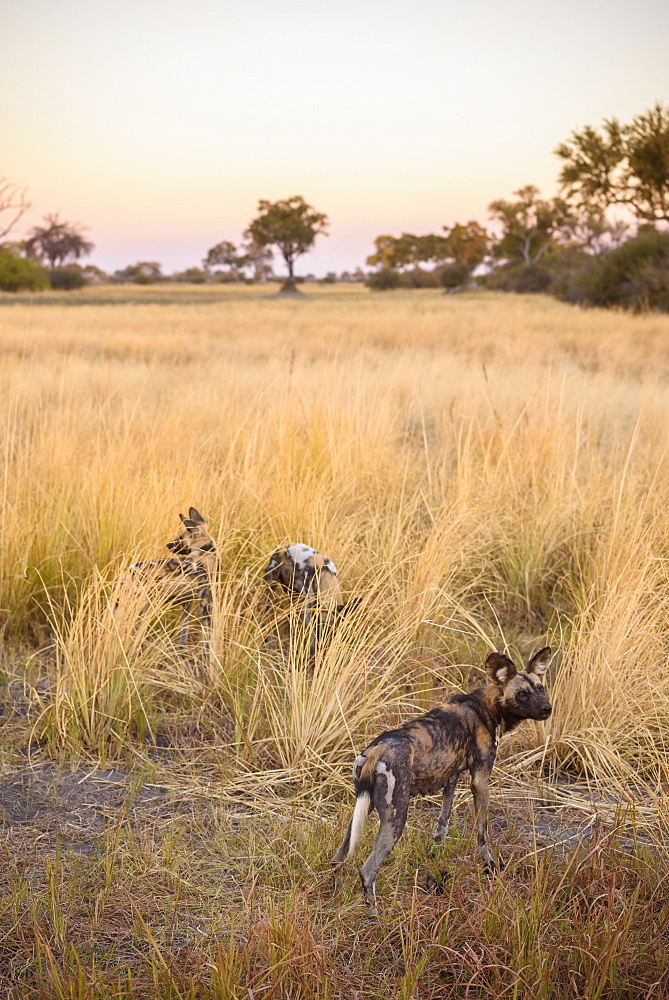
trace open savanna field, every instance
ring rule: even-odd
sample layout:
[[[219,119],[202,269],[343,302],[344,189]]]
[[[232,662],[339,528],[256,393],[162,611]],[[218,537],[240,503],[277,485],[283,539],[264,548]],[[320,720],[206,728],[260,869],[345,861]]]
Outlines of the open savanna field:
[[[269,298],[267,288],[162,286],[108,287],[0,299],[0,417],[2,424],[0,603],[2,626],[0,995],[10,998],[251,998],[652,998],[669,994],[669,317],[576,309],[545,298],[478,293],[451,297],[434,291],[373,294],[359,286],[309,286],[307,298]],[[548,679],[555,712],[546,723],[526,723],[501,743],[492,789],[494,850],[506,866],[498,876],[485,876],[472,856],[470,793],[464,783],[457,792],[452,834],[446,846],[428,854],[439,799],[416,801],[403,838],[378,876],[381,917],[372,922],[362,903],[355,859],[335,888],[329,867],[352,807],[350,771],[355,754],[376,734],[452,692],[470,690],[492,648],[523,662],[543,644],[556,650]],[[193,628],[187,647],[179,646],[180,616],[158,602],[140,619],[141,594],[118,614],[121,575],[134,560],[162,557],[191,504],[206,516],[220,555],[209,644]],[[295,607],[265,600],[261,573],[271,551],[289,541],[306,541],[334,559],[345,596],[362,599],[313,658]]]

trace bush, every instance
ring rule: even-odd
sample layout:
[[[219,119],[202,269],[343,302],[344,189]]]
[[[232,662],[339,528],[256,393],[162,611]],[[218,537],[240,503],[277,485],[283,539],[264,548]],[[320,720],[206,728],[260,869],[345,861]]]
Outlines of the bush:
[[[406,283],[406,287],[417,288],[436,288],[440,287],[440,274],[438,270],[424,270],[417,267],[411,271],[405,272],[402,276]]]
[[[651,225],[640,227],[638,235],[599,260],[582,282],[585,299],[592,305],[603,306],[617,306],[638,312],[649,310],[669,311],[669,233],[660,232]]]
[[[21,290],[38,291],[49,287],[49,276],[47,270],[35,262],[19,256],[8,250],[2,250],[0,254],[0,290],[10,292],[17,292]]]
[[[545,266],[537,264],[508,264],[495,268],[485,279],[485,283],[488,288],[504,291],[520,293],[546,293],[549,289],[552,278],[550,270]]]
[[[464,264],[456,261],[447,264],[440,268],[440,281],[442,286],[448,291],[453,291],[458,288],[467,284],[470,276],[470,269]]]
[[[81,269],[75,265],[53,268],[50,272],[50,279],[52,288],[59,290],[75,290],[84,287],[87,283],[86,278]]]
[[[178,282],[201,284],[205,283],[207,279],[207,274],[201,269],[197,267],[191,267],[182,272],[178,273],[174,275],[174,280]]]
[[[392,290],[402,287],[406,287],[409,283],[404,275],[390,268],[383,268],[368,275],[365,282],[370,289],[379,291]]]
[[[585,286],[588,276],[596,264],[596,258],[582,250],[574,248],[561,248],[547,254],[544,263],[551,276],[551,280],[548,292],[560,300],[575,304],[582,303],[586,297]]]

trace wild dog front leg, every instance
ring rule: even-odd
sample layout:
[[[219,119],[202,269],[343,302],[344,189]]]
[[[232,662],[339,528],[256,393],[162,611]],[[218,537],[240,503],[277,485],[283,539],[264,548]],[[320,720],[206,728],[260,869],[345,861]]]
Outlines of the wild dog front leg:
[[[434,834],[434,841],[437,845],[443,843],[448,833],[453,800],[458,779],[458,775],[456,772],[444,786],[442,794],[442,803],[441,810],[437,825]]]
[[[210,646],[211,625],[213,605],[212,594],[210,588],[204,588],[198,594],[198,608],[200,623],[202,648],[205,653],[208,653]]]
[[[488,828],[489,784],[489,771],[481,768],[472,772],[471,789],[474,802],[476,822],[477,846],[484,856],[488,869],[493,872],[498,870],[490,851]]]

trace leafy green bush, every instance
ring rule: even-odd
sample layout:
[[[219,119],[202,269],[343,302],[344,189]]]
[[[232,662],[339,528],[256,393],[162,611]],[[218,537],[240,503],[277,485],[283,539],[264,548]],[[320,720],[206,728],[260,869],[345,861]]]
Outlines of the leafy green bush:
[[[440,270],[440,278],[441,284],[447,291],[451,291],[464,285],[467,283],[470,275],[470,270],[464,263],[456,262],[445,264]]]
[[[439,273],[436,269],[428,270],[424,270],[421,268],[417,267],[405,273],[401,276],[406,282],[406,287],[417,288],[438,288],[440,285],[440,277]]]
[[[0,290],[10,292],[16,292],[20,290],[38,291],[49,287],[49,276],[47,270],[35,262],[19,256],[8,250],[1,250],[0,255]]]
[[[379,291],[392,290],[402,287],[406,287],[408,283],[404,275],[390,268],[383,268],[369,274],[366,279],[366,284],[370,289]]]
[[[653,226],[647,225],[640,228],[636,236],[597,261],[591,272],[583,278],[584,297],[590,304],[600,306],[617,306],[636,311],[654,310],[669,311],[669,233],[657,231]]]
[[[84,287],[87,283],[86,277],[82,272],[81,268],[75,265],[70,265],[52,269],[50,273],[50,279],[52,288],[59,290],[75,290]]]
[[[566,247],[549,251],[543,262],[551,277],[550,285],[547,290],[552,295],[560,300],[575,304],[584,302],[586,295],[584,288],[588,276],[596,264],[596,258],[582,250],[574,247]]]
[[[485,283],[487,287],[502,291],[521,293],[537,293],[548,292],[550,287],[552,278],[550,270],[545,266],[537,264],[506,264],[493,270],[490,274],[486,276]]]
[[[198,284],[204,284],[207,279],[207,275],[205,271],[197,267],[192,267],[174,275],[174,280],[180,282]]]

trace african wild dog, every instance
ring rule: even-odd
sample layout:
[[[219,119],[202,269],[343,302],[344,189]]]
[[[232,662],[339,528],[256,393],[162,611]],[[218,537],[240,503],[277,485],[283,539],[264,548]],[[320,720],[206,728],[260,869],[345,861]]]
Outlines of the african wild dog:
[[[476,817],[477,844],[491,870],[495,870],[488,837],[489,778],[496,755],[499,736],[515,728],[524,719],[545,720],[553,710],[541,679],[550,664],[551,648],[545,647],[535,654],[521,673],[506,655],[495,653],[488,656],[485,667],[489,680],[486,685],[468,694],[459,694],[436,706],[427,713],[379,736],[357,757],[353,769],[356,800],[354,812],[343,841],[332,862],[335,872],[358,847],[368,813],[375,807],[379,815],[380,827],[375,846],[360,871],[365,900],[375,911],[375,883],[379,868],[396,844],[404,829],[410,796],[442,792],[442,807],[433,839],[440,844],[447,835],[452,804],[459,775],[469,769]]]
[[[306,544],[294,543],[274,551],[263,573],[263,577],[270,589],[275,585],[304,597],[304,620],[306,627],[310,629],[315,613],[316,623],[316,638],[320,637],[323,630],[332,627],[337,617],[357,604],[357,600],[344,602],[337,575],[337,569],[331,559]],[[312,652],[315,644],[312,640]]]
[[[164,559],[139,561],[131,565],[120,582],[121,593],[141,588],[154,588],[161,601],[181,606],[183,610],[183,625],[179,642],[184,645],[187,641],[193,605],[197,602],[198,618],[203,629],[210,625],[212,602],[211,579],[216,569],[218,557],[215,543],[202,516],[194,507],[190,507],[188,517],[179,514],[185,529],[172,541],[167,543],[167,547],[174,555]],[[138,622],[146,614],[152,602],[147,598],[137,617]]]

